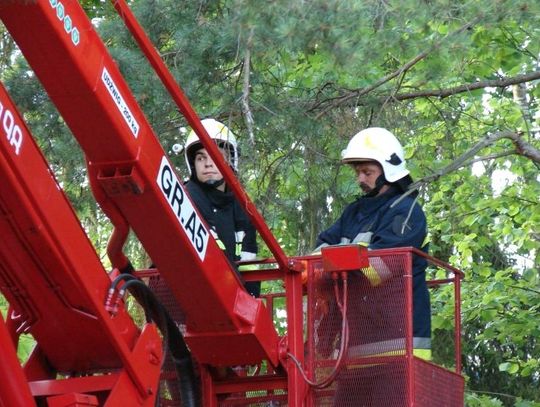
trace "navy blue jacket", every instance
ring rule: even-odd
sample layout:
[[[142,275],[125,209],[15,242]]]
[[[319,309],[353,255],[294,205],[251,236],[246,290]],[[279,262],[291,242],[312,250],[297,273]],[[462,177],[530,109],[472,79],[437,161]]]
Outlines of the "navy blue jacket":
[[[347,206],[340,218],[329,228],[318,236],[317,246],[324,244],[332,245],[352,242],[359,234],[370,235],[368,249],[382,249],[411,246],[427,252],[424,242],[427,232],[426,218],[420,206],[409,196],[404,198],[394,206],[390,207],[402,194],[399,188],[391,186],[389,190],[377,197],[360,197],[354,202]],[[418,256],[414,256],[413,261],[413,334],[415,338],[430,338],[431,328],[430,324],[431,320],[429,294],[425,280],[426,260]],[[373,302],[377,301],[377,288],[372,288],[371,298]],[[362,342],[366,343],[377,340],[377,338],[364,337]],[[396,332],[394,338],[403,337],[403,333]],[[372,318],[371,314],[356,317]],[[376,312],[385,313],[390,312],[380,309]],[[419,340],[424,344],[430,341]],[[420,348],[429,347],[420,344]],[[377,304],[372,304],[376,309]]]

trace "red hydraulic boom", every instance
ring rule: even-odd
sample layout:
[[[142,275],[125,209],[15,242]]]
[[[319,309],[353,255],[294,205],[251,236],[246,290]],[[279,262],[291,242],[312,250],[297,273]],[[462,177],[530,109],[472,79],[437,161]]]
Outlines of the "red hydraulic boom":
[[[427,260],[450,277],[430,283],[455,285],[455,372],[414,356],[412,344],[412,256],[426,256],[410,248],[369,252],[356,246],[326,248],[321,255],[288,258],[242,188],[124,0],[112,2],[187,121],[196,132],[275,258],[259,262],[265,267],[245,273],[246,280],[283,280],[286,291],[255,299],[249,295],[193,203],[118,68],[77,0],[12,0],[0,2],[0,18],[81,147],[86,160],[90,186],[97,202],[115,227],[107,251],[115,273],[108,275],[12,100],[0,83],[0,290],[9,303],[8,315],[0,323],[0,406],[151,406],[160,401],[165,405],[192,405],[180,369],[170,376],[170,355],[179,360],[171,346],[166,356],[161,349],[172,329],[197,362],[203,406],[339,406],[369,405],[374,407],[463,406],[463,379],[460,375],[459,345],[459,283],[462,272],[432,258]],[[134,271],[122,248],[131,229],[155,265],[155,269]],[[122,304],[123,285],[156,291],[151,301],[137,290],[130,291],[145,309],[147,321],[137,326]],[[280,338],[273,321],[273,303],[285,296],[287,334]],[[366,283],[361,270],[382,267],[393,277],[376,289]],[[37,343],[28,360],[21,364],[16,355],[18,338],[28,332]],[[178,331],[175,320],[163,330],[164,314],[180,308],[186,333]],[[363,346],[365,337],[377,338],[375,346]],[[163,313],[148,313],[149,301]],[[176,386],[183,386],[180,400],[174,397]],[[148,286],[141,287],[137,277],[148,278]],[[376,322],[361,315],[381,315]],[[388,383],[393,383],[393,391],[386,398]]]
[[[89,175],[99,203],[111,219],[123,219],[134,231],[173,293],[186,315],[188,330],[187,341],[195,357],[202,363],[230,365],[256,363],[266,359],[274,366],[278,364],[277,334],[262,302],[248,295],[189,198],[156,137],[109,54],[77,1],[39,0],[34,3],[14,2],[0,7],[1,18],[83,149],[89,164]]]
[[[8,367],[1,365],[0,400],[7,406],[30,406],[32,398],[46,398],[73,392],[110,394],[109,401],[137,405],[153,405],[150,395],[157,391],[156,381],[159,376],[161,360],[161,340],[152,324],[147,325],[142,333],[122,308],[113,319],[103,306],[110,280],[71,207],[51,173],[40,151],[3,87],[0,85],[0,119],[2,134],[0,145],[0,234],[2,241],[0,248],[0,279],[2,290],[13,310],[6,316],[16,334],[31,333],[38,344],[24,368],[12,360]],[[3,355],[8,355],[5,351],[14,345],[13,338],[1,323],[0,342]],[[115,374],[72,378],[56,381],[57,374],[89,374],[105,371]]]

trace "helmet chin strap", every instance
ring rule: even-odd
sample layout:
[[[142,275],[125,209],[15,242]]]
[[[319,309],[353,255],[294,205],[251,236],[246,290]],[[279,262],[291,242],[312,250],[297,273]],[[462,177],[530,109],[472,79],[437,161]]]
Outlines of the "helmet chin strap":
[[[387,182],[385,177],[383,173],[376,180],[374,188],[370,190],[370,191],[363,194],[363,197],[374,197],[378,195],[381,189]]]

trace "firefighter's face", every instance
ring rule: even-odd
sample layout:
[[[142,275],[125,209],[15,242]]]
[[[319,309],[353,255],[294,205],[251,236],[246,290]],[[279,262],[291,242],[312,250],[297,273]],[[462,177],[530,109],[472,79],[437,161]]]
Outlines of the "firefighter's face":
[[[223,176],[208,153],[206,149],[202,148],[195,153],[194,162],[195,170],[197,178],[200,182],[205,183],[209,181],[218,181],[224,178]],[[220,147],[220,151],[224,154],[224,149],[223,151]]]
[[[382,167],[376,162],[354,162],[352,166],[356,174],[357,182],[364,193],[367,194],[375,188],[377,179],[383,174]]]

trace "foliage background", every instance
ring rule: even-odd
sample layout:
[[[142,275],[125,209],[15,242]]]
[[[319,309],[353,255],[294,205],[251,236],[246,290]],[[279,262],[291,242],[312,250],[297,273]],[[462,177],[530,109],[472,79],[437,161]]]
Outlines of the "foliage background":
[[[539,318],[540,208],[540,124],[539,105],[540,5],[537,1],[355,0],[278,0],[270,2],[239,0],[133,0],[130,4],[201,117],[212,116],[228,124],[238,136],[243,151],[241,173],[244,184],[288,255],[308,253],[313,247],[318,232],[329,226],[358,192],[349,169],[339,163],[340,152],[354,133],[368,126],[383,126],[394,132],[405,146],[409,167],[418,184],[430,227],[431,254],[462,269],[467,274],[463,285],[464,371],[467,377],[467,405],[540,405],[540,327]],[[44,151],[104,262],[110,226],[93,201],[86,180],[82,156],[63,122],[4,30],[0,31],[0,75]],[[163,144],[172,155],[180,173],[185,174],[183,156],[172,154],[172,145],[183,142],[186,124],[108,3],[97,0],[83,2]],[[443,343],[449,332],[449,292],[442,289],[433,294],[434,336]],[[140,266],[148,259],[134,239],[126,249],[131,259]],[[450,364],[443,349],[435,350],[441,362]]]

